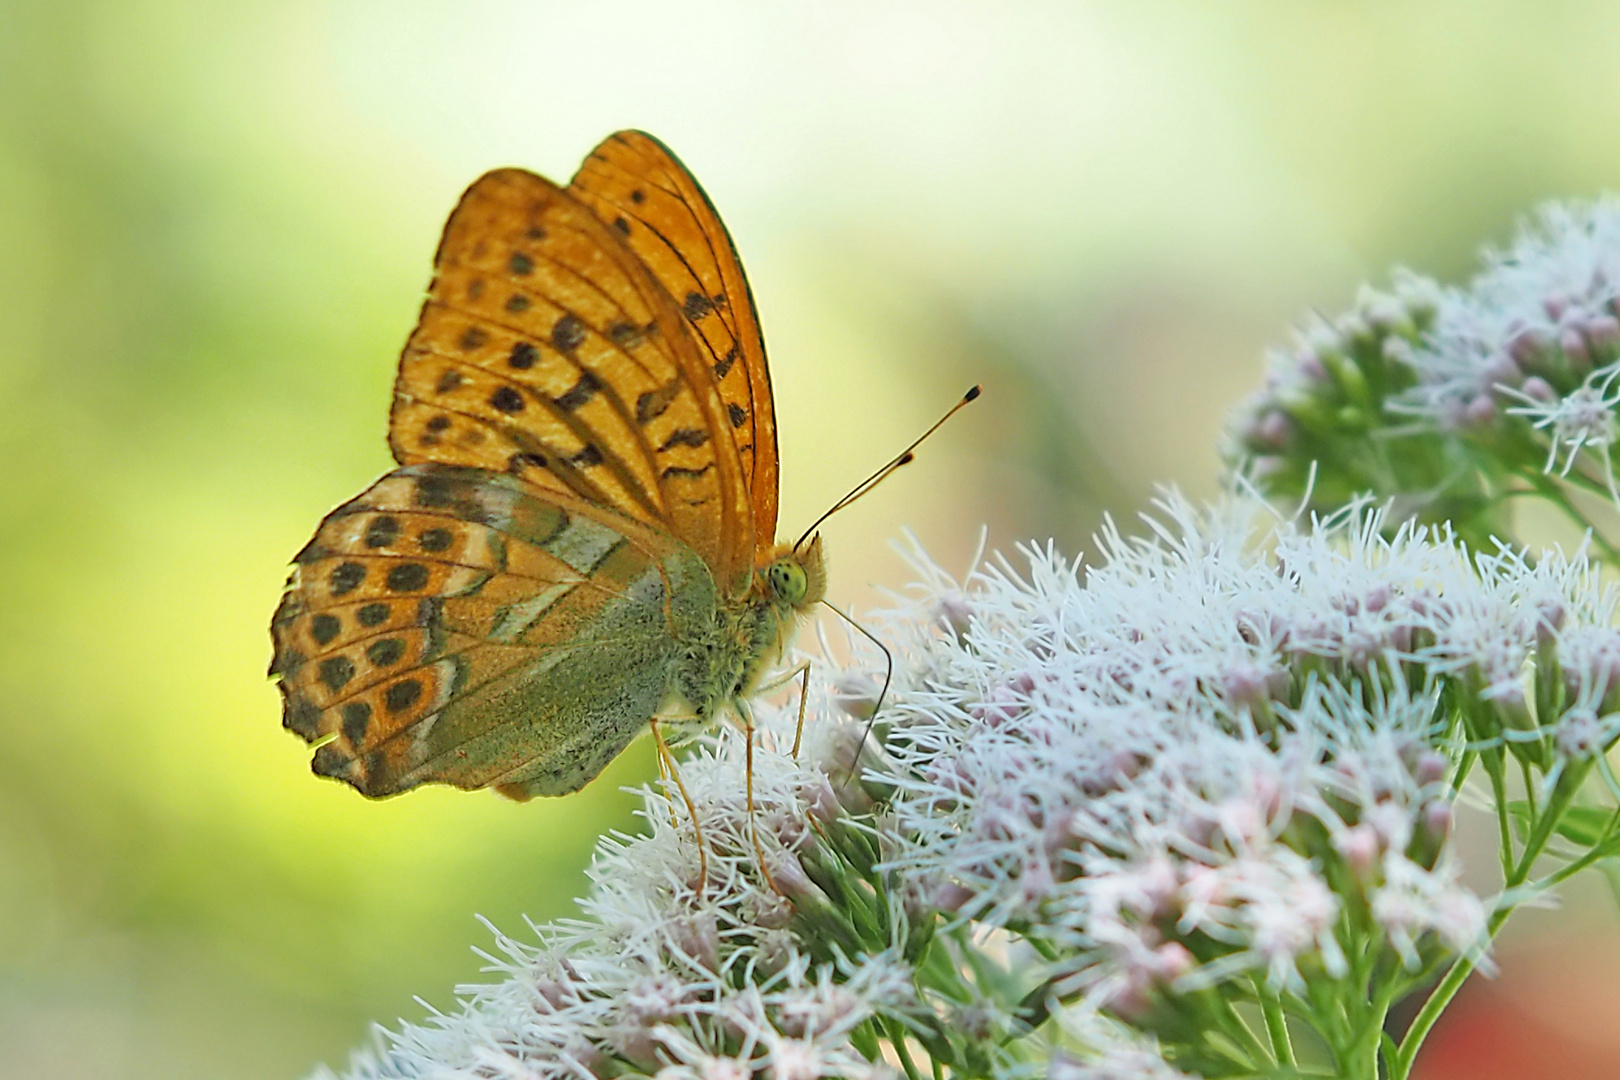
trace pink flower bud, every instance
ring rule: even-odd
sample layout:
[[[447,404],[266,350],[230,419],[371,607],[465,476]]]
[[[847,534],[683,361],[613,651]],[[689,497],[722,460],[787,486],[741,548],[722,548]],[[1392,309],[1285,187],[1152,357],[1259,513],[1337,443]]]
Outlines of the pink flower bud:
[[[1358,879],[1365,881],[1372,879],[1382,852],[1382,842],[1377,830],[1369,824],[1358,824],[1347,829],[1334,838],[1334,847]]]
[[[719,938],[716,918],[711,912],[673,919],[670,924],[671,941],[677,949],[709,971],[719,972]]]
[[[1590,317],[1586,322],[1585,331],[1588,341],[1593,348],[1611,352],[1620,348],[1620,320],[1611,315],[1601,314]]]
[[[1510,355],[1498,352],[1487,357],[1482,368],[1482,374],[1491,386],[1502,384],[1516,387],[1524,378],[1523,372]]]
[[[1159,982],[1171,983],[1196,967],[1197,961],[1192,952],[1179,942],[1168,942],[1155,949],[1153,967]]]
[[[1558,395],[1555,389],[1544,379],[1538,376],[1531,376],[1524,381],[1521,390],[1526,396],[1534,400],[1550,404],[1558,399]]]
[[[1319,356],[1315,352],[1307,350],[1296,355],[1297,369],[1304,378],[1312,382],[1323,383],[1329,381],[1329,373]]]
[[[959,593],[952,592],[940,597],[936,605],[935,620],[956,638],[959,643],[963,643],[971,624],[972,609],[967,599]]]
[[[1496,402],[1488,395],[1482,394],[1475,397],[1464,407],[1463,414],[1465,422],[1469,427],[1485,427],[1490,425],[1498,418],[1499,412]]]
[[[1427,786],[1444,780],[1449,770],[1449,763],[1445,755],[1432,751],[1425,751],[1418,756],[1412,770],[1414,778],[1419,784]]]
[[[1577,369],[1584,369],[1590,363],[1590,355],[1587,343],[1585,338],[1578,329],[1571,327],[1561,331],[1558,338],[1559,346]]]
[[[1548,347],[1549,341],[1545,332],[1537,328],[1527,328],[1513,335],[1508,344],[1509,355],[1522,370],[1531,368]]]
[[[1449,838],[1454,820],[1454,808],[1448,803],[1441,800],[1433,800],[1425,805],[1422,812],[1422,826],[1428,837],[1436,844],[1442,844]]]
[[[1284,413],[1279,410],[1269,410],[1256,423],[1253,430],[1253,438],[1256,443],[1279,449],[1285,448],[1294,436],[1294,422]]]

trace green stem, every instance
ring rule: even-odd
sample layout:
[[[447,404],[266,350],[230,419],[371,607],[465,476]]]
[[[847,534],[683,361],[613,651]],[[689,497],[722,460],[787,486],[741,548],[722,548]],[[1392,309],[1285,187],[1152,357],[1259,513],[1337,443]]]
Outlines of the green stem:
[[[1519,762],[1522,782],[1525,790],[1527,807],[1532,820],[1537,820],[1539,814],[1536,797],[1536,787],[1529,762],[1521,758]]]
[[[1457,959],[1423,1005],[1403,1039],[1399,1051],[1391,1062],[1391,1080],[1405,1080],[1427,1035],[1442,1013],[1476,966],[1472,958],[1464,956]],[[1488,921],[1487,938],[1493,939],[1514,909],[1510,907],[1497,910]]]
[[[1428,1033],[1476,966],[1474,958],[1462,955],[1453,964],[1421,1009],[1402,1042],[1399,1053],[1391,1064],[1391,1080],[1405,1080]],[[1535,825],[1517,862],[1505,877],[1504,893],[1517,889],[1527,880],[1533,866],[1553,834],[1558,820],[1571,802],[1580,785],[1580,777],[1566,774],[1564,780],[1555,787]],[[1491,915],[1487,925],[1487,940],[1492,941],[1516,908],[1511,905],[1500,908]]]
[[[886,1017],[882,1023],[889,1042],[893,1048],[909,1080],[921,1080],[921,1075],[912,1059],[907,1046],[907,1034],[904,1027]]]
[[[1477,759],[1477,752],[1473,750],[1466,750],[1462,755],[1455,775],[1450,786],[1454,792],[1460,792]]]
[[[1612,843],[1606,843],[1595,846],[1584,855],[1545,877],[1528,884],[1529,889],[1536,892],[1541,892],[1552,888],[1600,860],[1615,854]],[[1615,818],[1611,818],[1611,831],[1615,820],[1620,820],[1620,810],[1616,810]]]
[[[1499,859],[1504,879],[1511,875],[1513,868],[1513,833],[1508,811],[1505,783],[1501,767],[1501,750],[1490,751],[1490,758],[1481,757],[1490,780],[1499,833]]]
[[[1567,768],[1535,821],[1535,825],[1513,872],[1504,883],[1505,889],[1517,888],[1529,877],[1534,864],[1554,834],[1558,822],[1578,791],[1590,765],[1583,766],[1573,765]]]

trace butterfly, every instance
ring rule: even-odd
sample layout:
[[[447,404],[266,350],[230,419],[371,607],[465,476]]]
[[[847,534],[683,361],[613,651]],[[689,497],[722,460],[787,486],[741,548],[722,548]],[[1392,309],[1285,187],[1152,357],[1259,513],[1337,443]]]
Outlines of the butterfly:
[[[796,545],[775,543],[779,461],[769,369],[751,293],[732,241],[706,194],[674,154],[649,134],[624,130],[598,144],[566,188],[515,167],[491,171],[469,186],[444,227],[428,296],[400,360],[388,432],[396,468],[326,517],[295,563],[271,627],[285,728],[316,744],[311,769],[378,798],[428,783],[495,789],[513,798],[567,794],[590,782],[656,716],[675,716],[703,725],[741,707],[781,656],[796,625],[826,592],[820,535]]]

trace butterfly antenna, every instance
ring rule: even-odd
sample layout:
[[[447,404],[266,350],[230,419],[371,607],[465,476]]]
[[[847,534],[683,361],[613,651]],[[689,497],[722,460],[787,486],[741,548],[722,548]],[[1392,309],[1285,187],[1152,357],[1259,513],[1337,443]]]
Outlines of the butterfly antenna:
[[[886,669],[884,681],[870,715],[854,750],[848,775],[845,778],[845,785],[854,778],[865,742],[870,734],[881,706],[891,685],[894,668],[894,662],[892,652],[883,642],[850,616],[836,606],[823,599],[822,603],[871,641],[881,650],[885,657]]]
[[[820,525],[833,514],[848,506],[869,492],[896,470],[914,460],[914,450],[963,407],[980,396],[982,387],[976,384],[947,412],[902,452],[858,485],[819,517],[805,531],[794,545],[794,551],[799,550]]]

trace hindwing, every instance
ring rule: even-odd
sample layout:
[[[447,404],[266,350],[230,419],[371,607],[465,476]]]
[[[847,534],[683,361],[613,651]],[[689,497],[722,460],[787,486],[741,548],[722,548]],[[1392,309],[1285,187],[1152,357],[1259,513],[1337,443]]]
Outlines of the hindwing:
[[[713,617],[717,598],[703,566],[684,545],[621,515],[484,470],[428,464],[398,469],[328,516],[303,551],[272,625],[286,726],[319,747],[315,771],[346,780],[370,796],[392,794],[431,779],[470,788],[523,781],[536,793],[555,794],[546,784],[583,784],[628,742],[663,703],[676,642]],[[597,684],[621,682],[608,711]]]

